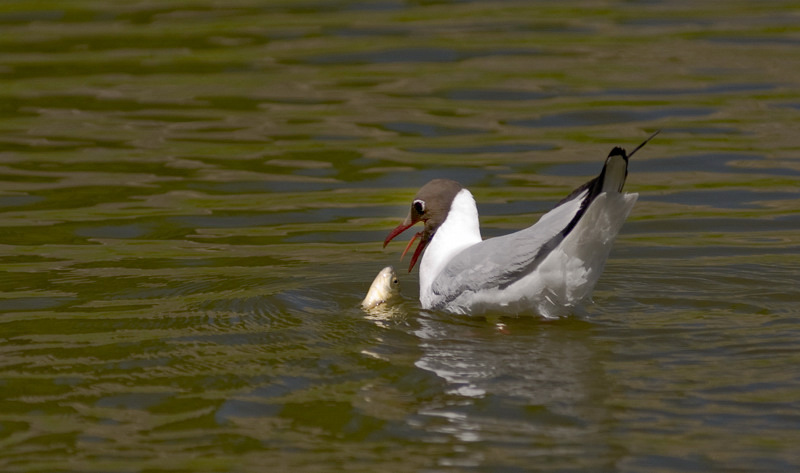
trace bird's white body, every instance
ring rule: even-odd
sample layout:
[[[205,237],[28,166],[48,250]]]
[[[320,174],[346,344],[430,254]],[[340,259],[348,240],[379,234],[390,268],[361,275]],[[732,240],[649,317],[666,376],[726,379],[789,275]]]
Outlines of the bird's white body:
[[[548,253],[534,269],[509,283],[501,282],[503,275],[502,268],[493,268],[493,260],[497,260],[494,245],[482,247],[485,243],[481,240],[474,200],[468,190],[463,188],[455,198],[447,218],[434,235],[422,258],[420,268],[420,302],[424,309],[439,309],[462,314],[481,314],[489,311],[513,314],[534,313],[550,318],[569,314],[588,301],[601,274],[615,238],[638,198],[638,194],[603,193],[596,197],[574,228],[559,244]],[[499,246],[512,259],[530,254],[529,250],[514,246],[514,241],[520,238],[545,243],[570,220],[578,209],[579,202],[557,206],[531,227],[504,237],[508,244]],[[474,268],[471,275],[463,275],[457,296],[450,298],[445,280],[460,277],[444,271],[448,264],[468,257]],[[466,281],[470,277],[483,279],[478,283]],[[491,279],[496,276],[496,284]]]
[[[616,147],[610,152],[599,175],[576,189],[530,227],[504,236],[482,240],[477,209],[473,195],[458,182],[446,179],[434,179],[420,189],[414,199],[407,218],[384,239],[384,247],[395,237],[420,221],[424,224],[423,230],[417,233],[406,248],[406,253],[418,236],[421,240],[411,259],[410,272],[420,255],[420,301],[423,308],[462,314],[480,314],[488,312],[517,314],[534,313],[550,318],[575,312],[588,300],[603,270],[615,238],[632,210],[639,194],[623,194],[629,158],[655,135],[655,133],[628,155],[624,149]]]
[[[447,264],[460,252],[481,242],[482,238],[480,233],[478,213],[475,200],[470,192],[466,189],[462,189],[454,199],[447,218],[439,228],[425,251],[420,264],[420,300],[423,308],[430,308],[435,306],[438,298],[431,290],[433,282]]]

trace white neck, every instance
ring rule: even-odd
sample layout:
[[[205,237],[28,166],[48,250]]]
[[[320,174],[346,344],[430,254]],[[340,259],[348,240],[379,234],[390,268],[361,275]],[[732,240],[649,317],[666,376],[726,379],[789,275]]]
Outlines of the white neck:
[[[422,258],[420,266],[420,298],[428,297],[432,283],[447,263],[457,254],[466,248],[482,241],[480,233],[478,213],[475,201],[471,193],[466,189],[462,189],[454,198],[447,216],[431,240]]]

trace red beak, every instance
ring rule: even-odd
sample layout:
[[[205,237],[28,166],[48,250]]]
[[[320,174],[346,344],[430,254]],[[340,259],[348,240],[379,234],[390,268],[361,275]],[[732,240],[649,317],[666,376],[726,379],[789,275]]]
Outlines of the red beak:
[[[401,260],[411,247],[416,238],[420,236],[420,241],[411,259],[408,271],[411,272],[419,257],[428,243],[422,232],[417,232],[407,245],[401,256]],[[418,222],[420,220],[412,220],[410,215],[404,222],[391,231],[384,241],[384,249],[391,240]]]

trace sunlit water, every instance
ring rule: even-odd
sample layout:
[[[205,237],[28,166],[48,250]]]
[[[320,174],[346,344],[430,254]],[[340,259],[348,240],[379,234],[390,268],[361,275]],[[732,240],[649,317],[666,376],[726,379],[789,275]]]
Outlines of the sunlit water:
[[[800,215],[797,204],[800,181],[800,11],[794,2],[537,2],[444,1],[306,2],[75,2],[6,1],[0,4],[0,461],[0,471],[276,471],[507,472],[536,471],[760,472],[800,470]],[[616,244],[587,313],[552,322],[536,318],[471,318],[419,311],[416,273],[398,261],[403,242],[382,249],[383,237],[403,218],[414,191],[432,177],[453,177],[473,190],[487,237],[528,226],[569,191],[597,173],[607,152],[617,144],[631,149],[656,128],[663,132],[632,160],[627,188],[641,197]],[[389,263],[401,270],[403,301],[388,314],[367,314],[357,306],[376,273]]]

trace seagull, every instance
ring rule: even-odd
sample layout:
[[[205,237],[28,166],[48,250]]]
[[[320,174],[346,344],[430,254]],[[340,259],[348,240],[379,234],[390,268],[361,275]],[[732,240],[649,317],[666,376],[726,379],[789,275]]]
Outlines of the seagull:
[[[416,239],[420,240],[409,265],[410,273],[421,254],[419,277],[421,307],[426,310],[439,310],[456,314],[477,315],[492,313],[516,315],[534,313],[546,318],[556,318],[581,311],[583,304],[590,300],[592,291],[601,274],[615,239],[638,198],[638,193],[622,193],[626,178],[629,158],[660,132],[656,131],[629,154],[623,148],[615,147],[611,150],[599,175],[577,188],[531,226],[513,233],[485,240],[481,236],[476,202],[470,191],[454,180],[434,179],[420,188],[413,200],[407,218],[386,236],[384,247],[394,238],[421,221],[424,228],[413,236],[401,255],[402,260]]]

